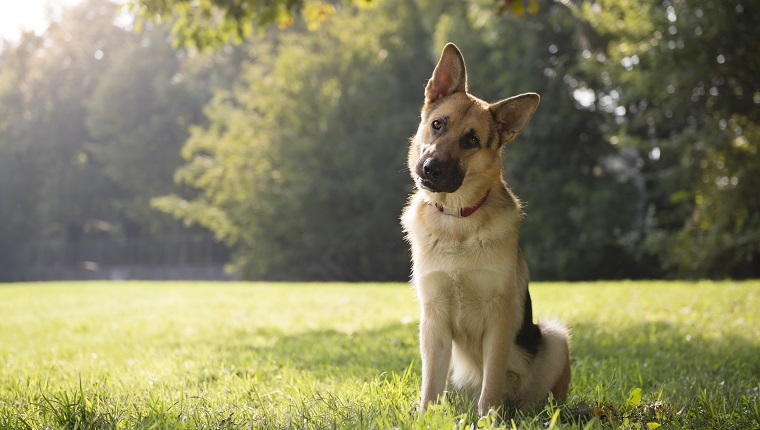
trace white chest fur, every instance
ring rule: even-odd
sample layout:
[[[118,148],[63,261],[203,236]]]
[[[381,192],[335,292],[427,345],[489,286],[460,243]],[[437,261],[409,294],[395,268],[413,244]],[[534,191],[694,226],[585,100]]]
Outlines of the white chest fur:
[[[517,208],[506,208],[497,201],[486,205],[469,217],[463,218],[443,214],[424,201],[421,196],[415,195],[402,215],[402,222],[412,249],[414,279],[435,272],[442,272],[454,279],[460,277],[461,273],[481,270],[508,275],[514,271],[517,258],[517,232],[521,216]]]
[[[516,289],[520,284],[522,273],[517,241],[517,231],[521,217],[518,209],[500,204],[498,200],[489,202],[470,217],[462,218],[442,214],[418,196],[414,196],[401,218],[411,244],[413,261],[413,282],[417,291],[423,313],[434,314],[439,318],[448,322],[454,339],[476,338],[481,335],[495,303],[503,303],[502,296],[520,294]]]

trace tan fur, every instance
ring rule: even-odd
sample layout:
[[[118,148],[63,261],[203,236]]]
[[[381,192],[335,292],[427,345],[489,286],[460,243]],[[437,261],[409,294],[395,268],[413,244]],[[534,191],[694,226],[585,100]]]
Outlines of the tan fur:
[[[421,310],[420,337],[423,379],[420,404],[423,410],[443,394],[448,376],[455,388],[464,390],[477,400],[478,411],[482,414],[501,405],[504,400],[525,404],[544,400],[552,391],[556,397],[566,396],[570,379],[568,330],[560,321],[539,322],[542,338],[538,355],[532,356],[514,343],[522,322],[529,278],[528,266],[518,247],[518,229],[523,216],[520,203],[502,178],[502,146],[521,132],[538,104],[538,95],[528,94],[490,104],[467,93],[466,71],[458,49],[450,43],[445,49],[426,90],[426,99],[417,133],[412,139],[408,156],[408,165],[417,186],[402,214],[402,223],[412,250],[413,264],[412,281],[417,291]],[[454,192],[433,192],[423,187],[419,171],[423,162],[431,157],[444,160],[454,160],[465,174],[461,184]],[[465,208],[475,206],[487,193],[489,197],[476,212],[465,218],[443,214],[435,206],[436,202],[448,208]],[[482,143],[477,149],[462,148],[460,136],[475,132]],[[446,133],[437,137],[430,123],[436,118],[446,118]]]

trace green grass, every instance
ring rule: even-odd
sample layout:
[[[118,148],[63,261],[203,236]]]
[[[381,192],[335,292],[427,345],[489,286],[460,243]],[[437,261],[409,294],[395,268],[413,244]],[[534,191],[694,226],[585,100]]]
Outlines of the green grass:
[[[467,400],[453,392],[445,403],[417,416],[420,366],[417,339],[418,308],[411,287],[398,284],[99,283],[0,284],[0,428],[18,429],[183,428],[420,428],[655,428],[760,428],[760,281],[746,282],[676,282],[556,283],[532,284],[531,289],[536,315],[559,315],[573,325],[573,381],[567,403],[479,418]]]

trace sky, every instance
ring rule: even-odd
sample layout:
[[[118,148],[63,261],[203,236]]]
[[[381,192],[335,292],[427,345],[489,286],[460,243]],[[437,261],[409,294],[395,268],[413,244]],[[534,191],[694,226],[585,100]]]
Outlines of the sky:
[[[33,30],[39,35],[46,29],[49,22],[49,16],[58,17],[65,6],[70,6],[78,3],[82,0],[0,0],[0,39],[4,39],[12,41],[17,41],[21,32],[27,30]]]

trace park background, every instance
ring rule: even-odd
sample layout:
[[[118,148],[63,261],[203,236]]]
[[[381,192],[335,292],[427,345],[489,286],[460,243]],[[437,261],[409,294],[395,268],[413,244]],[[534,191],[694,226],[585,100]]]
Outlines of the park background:
[[[62,0],[52,9],[52,25],[38,24],[0,42],[0,429],[480,428],[525,429],[760,428],[760,280],[760,263],[760,129],[760,31],[757,1],[387,0],[136,0],[126,8],[104,0]],[[397,219],[412,186],[405,164],[407,141],[416,128],[425,84],[445,42],[458,43],[468,63],[472,93],[490,101],[533,90],[543,95],[540,107],[524,134],[505,148],[506,179],[527,205],[521,240],[536,280],[531,285],[535,316],[559,316],[572,327],[572,384],[568,400],[477,416],[469,399],[451,391],[442,403],[419,414],[418,305],[408,284],[409,256]],[[0,31],[4,35],[11,13],[40,2],[0,2]],[[190,282],[186,279],[241,279],[237,282]],[[57,279],[74,282],[5,282]],[[118,281],[138,278],[180,281]]]
[[[405,162],[408,140],[416,129],[425,84],[446,41],[458,44],[467,61],[471,93],[492,101],[530,90],[540,93],[543,101],[524,134],[505,148],[505,179],[527,206],[520,241],[536,280],[576,280],[638,278],[757,278],[760,274],[760,35],[758,3],[743,0],[551,1],[433,0],[238,2],[140,0],[124,7],[105,0],[70,1],[46,29],[4,41],[0,53],[0,281],[138,278],[359,281],[405,281],[409,274],[409,254],[397,218],[412,188]]]

